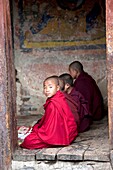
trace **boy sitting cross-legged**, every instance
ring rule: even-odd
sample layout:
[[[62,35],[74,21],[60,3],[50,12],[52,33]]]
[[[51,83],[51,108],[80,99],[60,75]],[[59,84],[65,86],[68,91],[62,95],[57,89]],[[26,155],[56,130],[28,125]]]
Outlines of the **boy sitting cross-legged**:
[[[77,129],[77,125],[75,121],[74,117],[66,101],[66,99],[64,95],[59,89],[60,89],[59,85],[59,81],[57,76],[52,76],[45,79],[43,85],[44,93],[47,98],[46,102],[44,105],[45,113],[44,115],[39,122],[36,123],[33,128],[31,133],[25,138],[23,142],[20,146],[24,148],[31,149],[41,148],[45,148],[59,146],[66,146],[72,143],[75,138],[77,137],[78,133]]]

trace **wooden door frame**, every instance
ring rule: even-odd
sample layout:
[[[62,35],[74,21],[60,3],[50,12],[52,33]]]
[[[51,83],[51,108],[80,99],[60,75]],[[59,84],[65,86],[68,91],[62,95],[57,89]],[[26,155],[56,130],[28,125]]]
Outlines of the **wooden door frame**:
[[[109,128],[109,137],[110,149],[113,149],[113,5],[112,0],[106,0],[106,56],[107,72],[108,88],[108,112]]]
[[[0,0],[0,169],[11,169],[11,164],[12,154],[14,151],[17,145],[17,132],[16,128],[17,124],[16,115],[16,95],[15,76],[15,72],[13,60],[12,38],[11,27],[10,7],[9,0]]]
[[[16,126],[17,128],[16,109],[16,93],[15,76],[14,61],[13,57],[12,40],[11,26],[10,9],[9,0],[0,0],[0,137],[0,169],[10,169],[11,164],[12,154],[14,151],[17,145],[17,131]],[[113,149],[113,74],[112,76],[113,70],[113,18],[113,5],[112,0],[106,0],[106,45],[107,43],[106,50],[106,54],[107,56],[106,61],[107,65],[108,89],[108,98],[109,130],[109,136],[110,148]]]

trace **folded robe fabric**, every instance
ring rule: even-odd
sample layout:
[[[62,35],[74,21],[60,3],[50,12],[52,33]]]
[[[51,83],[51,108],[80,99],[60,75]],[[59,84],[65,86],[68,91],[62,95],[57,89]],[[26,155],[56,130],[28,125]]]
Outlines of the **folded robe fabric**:
[[[38,123],[34,125],[32,132],[25,138],[23,142],[20,146],[24,148],[33,149],[40,148],[44,148],[58,146],[64,146],[68,145],[75,139],[78,134],[77,127],[74,117],[67,103],[64,95],[62,92],[58,91],[53,97],[47,99],[47,100],[44,106],[45,112],[44,116],[42,118]]]
[[[104,116],[103,107],[103,99],[100,91],[94,79],[87,73],[83,71],[78,77],[75,81],[74,84],[74,86],[75,90],[80,92],[84,97],[87,101],[89,106],[89,110],[92,115],[94,121],[95,120],[99,120]]]
[[[75,99],[74,101],[74,99],[71,95],[64,92],[65,97],[68,104],[74,116],[75,120],[75,121],[77,124],[77,125],[79,129],[80,121],[80,117],[78,111],[79,105],[78,101],[77,103]]]
[[[78,105],[77,110],[78,108],[78,113],[80,118],[80,122],[78,131],[81,132],[85,132],[83,131],[89,130],[90,126],[92,123],[92,115],[89,110],[89,106],[87,101],[84,97],[80,92],[75,90],[75,88],[73,88],[70,94],[70,95],[73,99]]]

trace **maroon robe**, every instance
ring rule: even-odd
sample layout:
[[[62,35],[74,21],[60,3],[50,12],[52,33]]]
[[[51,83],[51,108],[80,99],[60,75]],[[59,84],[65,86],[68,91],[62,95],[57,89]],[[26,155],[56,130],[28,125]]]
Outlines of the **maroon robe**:
[[[77,125],[74,119],[74,117],[67,103],[64,95],[62,92],[58,91],[53,97],[47,99],[47,100],[44,106],[45,112],[44,116],[42,118],[39,122],[40,123],[35,124],[31,133],[25,138],[23,142],[20,146],[24,148],[30,149],[43,148],[58,146],[64,146],[68,145],[75,139],[78,134],[77,127]]]
[[[65,97],[68,104],[74,116],[75,120],[75,121],[77,124],[79,130],[80,121],[79,112],[78,114],[78,109],[79,105],[78,107],[79,104],[75,101],[71,95],[64,92]]]
[[[80,122],[78,131],[81,132],[83,132],[89,130],[90,126],[92,123],[92,116],[89,110],[89,108],[87,100],[85,100],[84,96],[79,92],[74,89],[76,88],[73,88],[70,94],[70,95],[75,101],[78,105],[77,110],[78,108],[78,113],[80,118]]]
[[[79,91],[84,97],[88,102],[89,108],[89,110],[93,117],[93,120],[99,120],[104,116],[103,107],[103,99],[100,91],[94,79],[87,73],[83,71],[78,77],[75,81],[74,84],[74,86],[75,90]]]

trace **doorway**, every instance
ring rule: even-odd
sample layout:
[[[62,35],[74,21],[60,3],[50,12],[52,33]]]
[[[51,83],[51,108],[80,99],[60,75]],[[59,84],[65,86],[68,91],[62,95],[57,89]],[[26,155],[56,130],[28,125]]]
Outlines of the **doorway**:
[[[16,1],[13,2],[13,9],[19,9],[13,11],[13,16],[14,32],[14,53],[17,73],[17,77],[20,88],[19,96],[21,94],[22,104],[18,104],[23,107],[18,109],[24,109],[24,114],[26,114],[25,107],[29,108],[27,114],[32,114],[33,110],[35,114],[43,108],[39,106],[46,100],[42,97],[42,83],[43,79],[51,74],[51,72],[59,74],[65,71],[67,71],[67,67],[70,62],[76,59],[82,61],[86,67],[87,71],[91,71],[91,73],[100,85],[103,95],[106,90],[104,90],[106,86],[106,81],[101,87],[101,78],[106,78],[105,72],[106,68],[106,55],[105,42],[103,38],[103,29],[99,33],[102,37],[97,37],[91,40],[91,32],[88,36],[88,45],[84,44],[85,36],[86,36],[83,31],[81,35],[79,34],[79,38],[76,43],[72,36],[67,42],[65,38],[70,37],[70,34],[62,34],[65,24],[63,21],[68,19],[69,23],[66,25],[66,29],[73,29],[73,22],[76,26],[80,18],[80,23],[84,23],[85,19],[80,16],[84,15],[88,16],[90,12],[86,14],[85,12],[80,10],[85,5],[85,1],[80,4],[77,9],[80,13],[80,15],[74,15],[72,10],[67,9],[63,9],[60,4],[57,11],[51,15],[52,11],[49,7],[47,3],[43,2],[41,8],[39,6],[36,1],[33,1],[32,9],[30,8],[31,4],[30,5],[31,1],[27,1],[20,0],[17,5]],[[1,94],[3,94],[1,101],[1,106],[6,106],[3,102],[4,101],[9,104],[2,111],[4,118],[1,119],[1,124],[3,124],[2,122],[6,122],[7,126],[2,127],[8,131],[7,127],[14,130],[10,133],[11,138],[7,139],[11,142],[13,148],[15,148],[17,140],[16,132],[15,101],[15,74],[14,68],[12,65],[13,59],[8,57],[13,53],[8,49],[11,49],[11,41],[9,44],[10,36],[10,30],[8,30],[10,23],[8,19],[10,15],[8,5],[8,1],[4,1],[2,5],[1,10],[5,17],[1,16],[5,22],[5,30],[3,27],[4,24],[2,23],[1,43],[3,49],[6,49],[7,53],[1,52],[1,75],[4,75],[1,81],[3,86],[1,86]],[[83,27],[79,24],[80,28],[84,31],[87,27],[87,32],[90,30],[95,29],[98,24],[102,25],[95,18],[93,17],[94,21],[90,21],[89,25]],[[52,26],[53,29],[56,25],[60,27],[57,33],[55,29],[52,30],[53,36],[49,33],[47,28],[47,24],[51,24],[48,27]],[[54,18],[53,16],[58,15],[59,10],[60,16],[53,22]],[[5,92],[9,94],[6,95],[3,91],[3,87],[6,86]],[[107,94],[105,93],[105,103],[107,103]],[[53,10],[55,7],[54,1],[52,2]],[[65,12],[64,18],[63,19],[62,10]],[[37,31],[41,32],[41,36],[37,34]],[[3,45],[4,39],[4,31],[5,33],[5,42]],[[39,16],[36,12],[40,9]],[[97,74],[98,71],[97,67],[102,69],[99,69],[99,74]],[[94,11],[95,5],[91,7]],[[42,19],[46,19],[44,24]],[[3,68],[4,63],[8,63],[5,66]],[[7,99],[3,97],[7,95]],[[34,22],[32,25],[32,18]],[[30,29],[27,30],[28,25]],[[6,78],[8,83],[5,82]],[[34,94],[38,94],[35,97]],[[7,136],[3,136],[4,139]],[[83,39],[81,40],[80,35]],[[37,39],[40,41],[35,41]],[[40,110],[35,110],[38,108]],[[5,48],[4,44],[6,44]],[[31,104],[35,103],[35,105]],[[9,150],[9,154],[11,153]],[[5,5],[7,8],[6,10]],[[42,12],[45,11],[45,13]]]

